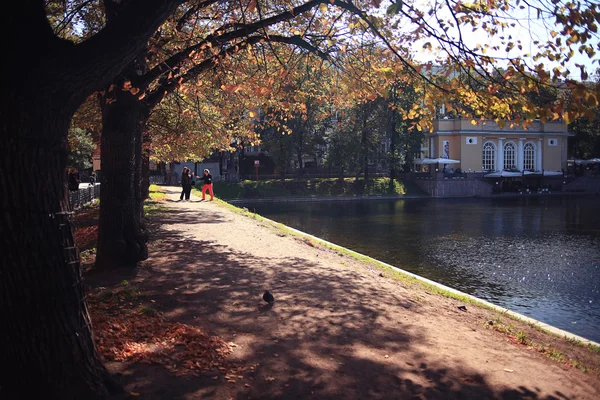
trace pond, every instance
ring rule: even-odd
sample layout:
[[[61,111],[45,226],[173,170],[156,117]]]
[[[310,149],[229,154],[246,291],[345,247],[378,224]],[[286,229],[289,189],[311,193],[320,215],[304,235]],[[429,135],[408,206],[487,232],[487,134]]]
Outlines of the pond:
[[[600,343],[600,223],[600,198],[594,196],[534,197],[525,196],[510,199],[421,199],[276,203],[249,203],[241,205],[263,216],[382,261],[589,339]]]

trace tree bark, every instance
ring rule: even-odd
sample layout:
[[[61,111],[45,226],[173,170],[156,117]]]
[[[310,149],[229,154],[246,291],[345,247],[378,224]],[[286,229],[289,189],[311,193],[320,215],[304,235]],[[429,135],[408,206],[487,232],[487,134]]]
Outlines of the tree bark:
[[[2,85],[0,107],[0,133],[3,142],[0,148],[0,167],[3,173],[0,179],[0,243],[3,253],[0,259],[0,323],[2,335],[0,342],[0,398],[71,399],[106,399],[124,390],[111,377],[100,361],[93,342],[90,319],[87,309],[78,253],[69,216],[66,184],[67,134],[71,118],[82,102],[96,90],[102,87],[132,61],[137,51],[179,3],[175,1],[149,0],[143,3],[138,1],[123,11],[115,22],[90,39],[76,45],[55,36],[46,17],[43,1],[16,2],[1,15],[0,33],[4,58],[19,63],[19,79],[4,78]]]
[[[104,269],[135,265],[148,257],[147,235],[141,224],[141,145],[144,116],[141,103],[128,90],[116,89],[113,101],[106,105],[103,114],[103,129],[101,145],[101,168],[103,175],[100,203],[100,212],[96,264],[97,268]]]
[[[3,372],[0,376],[0,398],[73,398],[100,399],[109,397],[110,389],[118,389],[99,359],[92,339],[90,318],[87,310],[78,252],[72,230],[65,178],[65,172],[68,148],[66,139],[70,118],[75,108],[58,92],[45,96],[38,90],[40,82],[32,82],[29,87],[20,82],[6,91],[0,114],[3,142],[0,152],[0,163],[3,173],[0,183],[2,213],[0,219],[0,241],[3,251],[0,263],[0,319],[2,326],[2,339],[0,343],[0,357]]]

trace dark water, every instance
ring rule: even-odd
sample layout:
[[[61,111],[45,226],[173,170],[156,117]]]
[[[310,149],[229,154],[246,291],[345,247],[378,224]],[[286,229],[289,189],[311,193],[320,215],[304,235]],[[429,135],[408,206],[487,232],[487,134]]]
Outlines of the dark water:
[[[385,262],[592,340],[600,342],[600,197],[529,197],[512,199],[427,199],[383,200],[352,202],[249,203],[244,206],[266,217]]]

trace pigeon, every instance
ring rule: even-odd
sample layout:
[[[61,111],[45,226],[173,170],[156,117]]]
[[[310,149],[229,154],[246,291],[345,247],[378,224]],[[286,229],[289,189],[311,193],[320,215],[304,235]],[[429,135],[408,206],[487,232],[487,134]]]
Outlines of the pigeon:
[[[271,304],[275,301],[274,296],[267,290],[266,289],[263,295],[263,300],[268,303]]]

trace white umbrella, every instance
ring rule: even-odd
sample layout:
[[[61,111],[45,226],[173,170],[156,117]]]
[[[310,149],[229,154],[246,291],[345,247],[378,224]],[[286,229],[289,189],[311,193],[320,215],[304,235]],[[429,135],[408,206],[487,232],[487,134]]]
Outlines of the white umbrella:
[[[543,174],[545,176],[562,176],[563,174],[563,172],[559,171],[544,171]]]
[[[591,158],[593,159],[583,160],[575,160],[575,163],[578,164],[585,165],[597,163],[600,163],[600,158]]]
[[[543,171],[543,176],[559,176],[563,175],[563,172],[561,171]],[[531,175],[542,176],[542,171],[526,171],[525,170],[524,175],[528,176]]]
[[[521,172],[501,171],[497,171],[499,172],[490,173],[483,176],[486,177],[491,178],[508,177],[517,177],[522,176]]]
[[[421,160],[421,164],[453,164],[460,163],[460,160],[449,159],[439,157],[441,158],[430,159],[432,158],[425,158]]]

